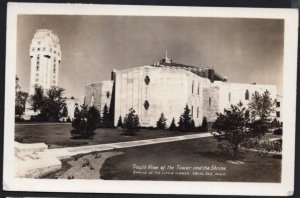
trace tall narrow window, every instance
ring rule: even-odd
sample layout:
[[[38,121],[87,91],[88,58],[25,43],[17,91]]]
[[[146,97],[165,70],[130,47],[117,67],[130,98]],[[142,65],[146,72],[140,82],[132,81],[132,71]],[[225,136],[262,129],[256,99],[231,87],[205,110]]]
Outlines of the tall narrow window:
[[[211,98],[209,96],[209,106],[211,106]]]
[[[192,83],[192,93],[194,93],[194,80]]]
[[[56,58],[54,58],[53,69],[53,73],[56,73]]]
[[[199,107],[197,107],[197,118],[199,118]]]
[[[200,86],[198,82],[198,87],[197,92],[198,96],[200,92]]]
[[[40,62],[40,55],[37,55],[37,62],[36,67],[36,71],[39,71],[39,68],[40,64],[39,66]]]
[[[229,92],[228,99],[229,102],[231,102],[231,92]]]
[[[249,91],[247,89],[245,95],[245,100],[249,100]]]
[[[191,116],[193,119],[193,105],[191,108]]]

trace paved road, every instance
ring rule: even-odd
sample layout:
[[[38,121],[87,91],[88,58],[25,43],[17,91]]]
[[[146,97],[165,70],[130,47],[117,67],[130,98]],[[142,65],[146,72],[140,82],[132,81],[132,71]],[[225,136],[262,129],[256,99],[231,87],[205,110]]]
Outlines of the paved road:
[[[116,143],[112,143],[96,145],[87,146],[73,147],[61,148],[51,149],[47,150],[53,155],[60,159],[66,158],[79,154],[83,154],[92,152],[97,151],[105,151],[123,148],[131,147],[148,145],[162,143],[178,141],[200,138],[208,137],[212,136],[211,133],[202,133],[200,134],[186,135],[170,137],[162,138],[151,139],[134,141],[122,142]]]

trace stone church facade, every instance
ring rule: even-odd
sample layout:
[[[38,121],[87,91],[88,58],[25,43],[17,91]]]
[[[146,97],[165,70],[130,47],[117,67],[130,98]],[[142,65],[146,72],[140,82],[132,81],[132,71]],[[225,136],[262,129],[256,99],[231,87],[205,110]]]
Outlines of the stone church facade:
[[[128,113],[130,108],[134,109],[138,115],[140,120],[141,126],[150,127],[154,127],[162,112],[167,119],[167,125],[169,126],[173,118],[177,124],[182,113],[186,104],[191,111],[191,115],[197,127],[202,124],[203,117],[206,117],[208,122],[214,122],[216,118],[216,113],[225,111],[229,108],[231,104],[236,104],[240,101],[247,105],[252,95],[255,91],[262,93],[267,90],[271,93],[271,99],[276,99],[276,87],[272,85],[244,84],[240,84],[227,82],[227,78],[220,75],[210,68],[202,68],[175,63],[167,57],[152,65],[148,65],[120,70],[113,70],[111,81],[105,81],[90,84],[85,86],[85,99],[87,104],[94,104],[101,112],[105,104],[114,111],[114,125],[116,126],[120,115],[123,119]]]

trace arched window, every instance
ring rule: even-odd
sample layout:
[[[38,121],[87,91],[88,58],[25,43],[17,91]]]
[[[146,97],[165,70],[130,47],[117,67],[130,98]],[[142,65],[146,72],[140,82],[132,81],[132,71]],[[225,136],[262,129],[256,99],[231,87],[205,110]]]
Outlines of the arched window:
[[[231,102],[231,92],[229,92],[228,99],[229,102]]]
[[[245,95],[245,100],[249,100],[249,91],[247,89]]]
[[[108,90],[106,93],[106,97],[109,98],[110,96],[110,92]]]
[[[144,81],[147,86],[150,82],[150,79],[148,75],[146,77],[145,75]]]
[[[211,106],[211,98],[209,96],[209,106]]]

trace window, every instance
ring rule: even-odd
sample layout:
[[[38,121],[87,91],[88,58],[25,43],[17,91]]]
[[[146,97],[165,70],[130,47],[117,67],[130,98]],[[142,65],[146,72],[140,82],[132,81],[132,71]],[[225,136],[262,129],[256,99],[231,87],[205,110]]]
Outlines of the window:
[[[192,93],[194,93],[194,81],[192,81]]]
[[[40,51],[40,48],[37,48],[38,51]]]
[[[211,98],[209,96],[209,106],[211,106]]]
[[[198,82],[198,87],[197,92],[198,96],[200,92],[200,86]]]
[[[276,103],[276,107],[280,107],[280,102],[277,101]]]
[[[245,100],[249,100],[249,91],[247,89],[245,95]]]
[[[277,111],[276,113],[276,117],[279,118],[280,118],[280,111]]]
[[[228,99],[229,102],[231,102],[231,92],[229,92]]]
[[[38,54],[37,58],[36,71],[39,71],[39,65],[40,61],[39,63],[40,57]]]
[[[193,119],[193,105],[191,108],[191,116]]]
[[[35,50],[34,46],[32,49],[33,53]]]
[[[144,107],[147,111],[149,107],[149,102],[146,100],[144,103]]]
[[[39,44],[41,44],[41,41],[36,42]]]
[[[53,80],[53,84],[57,83],[55,82],[57,81]]]
[[[43,51],[47,50],[45,49],[47,48],[43,47]]]
[[[50,52],[52,52],[52,48],[50,48]]]
[[[107,91],[106,93],[106,97],[109,98],[110,96],[110,92]]]
[[[39,73],[36,73],[36,77],[40,76],[39,75]]]
[[[37,78],[36,77],[35,82],[38,82],[40,80]]]
[[[197,107],[197,118],[199,118],[199,107]]]
[[[56,58],[54,58],[53,69],[53,73],[57,72],[56,71]]]
[[[145,75],[144,81],[147,86],[150,82],[150,79],[148,75],[146,77]]]

